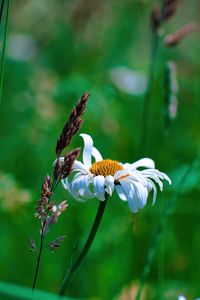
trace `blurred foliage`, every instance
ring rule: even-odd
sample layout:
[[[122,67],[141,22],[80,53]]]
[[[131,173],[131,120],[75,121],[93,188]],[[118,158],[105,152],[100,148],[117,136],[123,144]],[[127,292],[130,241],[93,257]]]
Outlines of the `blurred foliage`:
[[[65,297],[59,298],[57,294],[50,293],[42,291],[36,290],[35,291],[33,294],[32,289],[20,286],[21,285],[17,285],[4,282],[0,282],[0,294],[2,298],[2,294],[3,295],[8,298],[5,299],[13,299],[18,300],[16,299],[27,300],[39,300],[37,299],[44,300],[56,300],[60,299],[67,300],[72,300],[72,298]]]
[[[3,88],[0,116],[1,151],[0,160],[1,170],[0,177],[1,219],[0,240],[1,248],[0,271],[2,280],[31,287],[35,265],[35,258],[28,250],[28,240],[30,236],[39,242],[38,221],[34,219],[34,212],[44,176],[52,171],[52,163],[55,158],[54,148],[59,133],[73,106],[84,91],[90,91],[91,95],[81,131],[90,134],[94,139],[95,144],[105,158],[117,159],[123,162],[132,162],[141,157],[138,151],[142,122],[143,93],[127,93],[114,82],[110,74],[116,68],[122,66],[147,77],[151,39],[149,20],[151,10],[156,1],[140,0],[101,0],[59,0],[11,0]],[[199,132],[200,90],[199,31],[190,35],[177,46],[171,49],[166,49],[163,44],[163,37],[191,21],[199,22],[200,16],[199,0],[188,1],[182,0],[177,13],[163,28],[158,55],[158,60],[152,98],[149,129],[149,142],[145,155],[155,160],[157,168],[170,175],[174,185],[159,193],[155,206],[151,207],[151,199],[146,207],[137,214],[132,214],[125,203],[119,200],[115,194],[110,201],[93,247],[68,290],[68,295],[75,298],[133,300],[139,287],[150,245],[167,204],[177,195],[177,205],[172,216],[166,221],[143,292],[143,299],[176,299],[178,294],[184,294],[192,299],[200,295],[199,279],[200,269],[199,255],[200,251],[200,214],[199,189],[200,173],[198,161],[183,187],[180,180],[192,163],[198,153],[200,138]],[[83,204],[75,202],[61,187],[57,192],[55,201],[67,199],[71,205],[51,231],[46,242],[54,239],[59,235],[66,235],[66,239],[56,253],[45,251],[43,256],[38,283],[38,288],[56,293],[63,276],[73,247],[79,241],[80,245],[78,251],[87,235],[98,205],[98,200],[93,200]],[[164,118],[164,93],[163,89],[165,66],[168,60],[173,60],[177,65],[177,78],[179,86],[177,97],[179,102],[177,118],[166,128]],[[78,135],[73,140],[71,148],[81,146],[81,140]]]
[[[31,196],[29,192],[30,191],[22,190],[17,186],[16,182],[13,177],[6,174],[1,174],[0,172],[0,197],[2,210],[8,211],[12,211],[14,212],[27,202],[31,201]]]

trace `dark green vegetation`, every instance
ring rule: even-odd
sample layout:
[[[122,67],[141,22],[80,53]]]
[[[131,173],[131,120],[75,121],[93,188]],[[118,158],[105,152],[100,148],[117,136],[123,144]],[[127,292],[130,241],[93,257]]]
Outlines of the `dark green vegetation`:
[[[187,37],[174,48],[168,49],[163,44],[164,36],[175,31],[187,23],[199,20],[199,0],[182,1],[175,15],[164,26],[160,40],[148,122],[147,147],[138,150],[141,138],[144,94],[131,94],[119,89],[110,76],[120,66],[126,67],[135,72],[142,72],[145,76],[148,71],[151,43],[150,12],[156,1],[138,0],[112,0],[108,1],[88,0],[41,0],[12,0],[10,5],[2,96],[0,111],[0,221],[0,273],[1,280],[8,282],[30,287],[34,276],[35,258],[28,250],[28,237],[36,238],[37,246],[39,241],[39,222],[34,217],[35,207],[40,194],[42,181],[45,175],[52,172],[52,164],[55,158],[54,148],[61,129],[75,103],[86,90],[91,93],[84,119],[84,124],[80,132],[89,133],[93,138],[96,146],[105,158],[115,159],[124,162],[132,162],[143,157],[149,157],[156,161],[156,167],[170,176],[173,184],[170,188],[166,182],[163,193],[159,192],[155,206],[151,207],[151,196],[146,207],[137,214],[132,214],[126,203],[118,199],[116,195],[109,199],[103,220],[91,251],[68,289],[68,296],[76,298],[99,299],[131,299],[126,296],[120,298],[123,289],[132,286],[137,290],[144,276],[149,295],[143,299],[176,299],[178,294],[183,293],[192,299],[200,295],[199,279],[200,269],[200,157],[198,157],[200,136],[200,62],[199,58],[200,48],[198,30]],[[43,254],[37,287],[50,292],[57,292],[64,274],[73,248],[79,241],[78,254],[90,228],[99,203],[97,199],[84,203],[78,203],[60,186],[56,193],[54,201],[68,200],[69,206],[47,236],[46,244],[60,235],[66,235],[66,239],[55,254],[46,249]],[[166,63],[172,59],[177,65],[177,77],[179,88],[177,96],[179,102],[177,117],[172,121],[166,120],[164,77],[166,70]],[[78,135],[72,140],[71,149],[82,146],[82,140]],[[0,30],[1,44],[4,32],[4,25]],[[11,299],[1,295],[0,299]]]

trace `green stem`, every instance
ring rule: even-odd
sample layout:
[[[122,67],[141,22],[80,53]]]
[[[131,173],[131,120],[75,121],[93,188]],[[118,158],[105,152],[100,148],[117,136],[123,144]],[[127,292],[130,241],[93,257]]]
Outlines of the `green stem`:
[[[152,32],[151,47],[150,57],[148,70],[147,75],[148,73],[148,79],[147,88],[144,96],[144,100],[142,116],[142,123],[141,136],[139,146],[139,155],[143,154],[144,155],[145,154],[148,143],[149,125],[149,121],[151,106],[151,97],[152,93],[155,74],[156,64],[157,62],[158,52],[160,37],[159,31],[160,27]],[[163,19],[164,16],[165,0],[161,0],[161,17],[160,26],[161,26]]]
[[[45,221],[42,226],[41,233],[40,243],[40,247],[38,256],[37,260],[36,269],[33,282],[32,287],[32,291],[34,291],[38,275],[39,268],[41,259],[42,252],[43,248],[44,240],[44,235]]]
[[[6,14],[5,21],[4,35],[3,33],[2,51],[1,61],[0,70],[0,104],[1,102],[2,93],[3,79],[4,68],[5,56],[6,43],[7,31],[8,23],[9,7],[9,0],[7,2]],[[2,19],[3,11],[5,4],[4,6],[4,1],[2,1],[0,14],[1,14],[0,24],[2,23]]]
[[[0,8],[0,25],[2,21],[3,11],[5,0],[2,0]]]
[[[101,221],[103,216],[104,211],[106,206],[108,196],[106,193],[106,200],[104,201],[100,201],[99,207],[97,213],[92,227],[88,237],[82,250],[80,254],[72,266],[73,267],[70,267],[65,276],[63,280],[60,288],[59,293],[60,296],[64,296],[65,293],[67,288],[74,276],[84,259],[93,243],[95,237]]]
[[[39,268],[41,260],[41,258],[44,246],[43,247],[44,243],[44,231],[46,222],[44,221],[42,224],[41,230],[40,243],[39,253],[38,254],[36,268],[34,277],[32,286],[32,290],[34,291],[38,276]],[[52,193],[53,195],[53,193],[57,187],[60,180],[60,178],[56,180],[54,177],[54,179],[51,187],[51,191]],[[50,199],[52,195],[49,197],[49,202],[50,200]]]
[[[146,91],[144,98],[144,102],[142,116],[142,129],[141,138],[139,146],[139,154],[144,153],[147,147],[148,137],[148,129],[150,112],[151,104],[151,97],[154,79],[155,70],[157,58],[158,47],[159,41],[159,37],[157,32],[153,32],[152,35],[152,42],[150,60],[148,74],[148,83]]]

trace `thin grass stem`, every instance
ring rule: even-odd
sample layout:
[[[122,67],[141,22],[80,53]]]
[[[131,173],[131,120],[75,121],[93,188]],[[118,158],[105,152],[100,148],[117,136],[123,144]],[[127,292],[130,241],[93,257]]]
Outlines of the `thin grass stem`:
[[[152,40],[151,51],[149,67],[148,74],[148,83],[144,98],[143,110],[142,115],[142,126],[141,137],[139,147],[139,153],[140,155],[145,153],[147,147],[149,130],[148,131],[149,120],[151,105],[151,98],[153,86],[155,70],[156,66],[158,49],[159,41],[159,37],[157,33],[153,32],[152,35]]]
[[[44,221],[41,229],[40,247],[39,250],[39,255],[38,253],[36,268],[34,277],[32,287],[32,291],[34,291],[37,280],[39,269],[39,268],[42,254],[44,242],[44,233],[45,223]]]
[[[144,155],[146,151],[148,145],[149,129],[149,121],[151,109],[151,98],[152,94],[155,75],[156,66],[158,57],[158,53],[160,38],[159,28],[156,30],[152,30],[151,46],[149,64],[147,75],[148,80],[147,87],[144,97],[144,101],[142,115],[142,120],[141,133],[138,151],[139,156],[140,155]],[[165,0],[161,0],[161,20],[160,25],[162,22],[165,3]]]
[[[0,11],[0,26],[2,22],[3,11],[5,2],[5,1],[6,0],[2,0],[1,2]]]
[[[32,291],[34,291],[36,284],[39,272],[39,268],[41,261],[42,254],[44,246],[44,239],[45,233],[44,235],[45,228],[45,224],[47,223],[43,222],[41,230],[40,241],[39,252],[37,258],[36,268],[33,281],[32,287]],[[56,179],[58,180],[54,179],[51,187],[51,192],[53,193],[57,187],[59,182],[60,178]],[[49,199],[50,201],[50,198]]]
[[[65,276],[61,284],[60,291],[59,289],[59,294],[60,296],[64,296],[65,293],[67,288],[75,275],[77,271],[84,259],[88,252],[91,247],[97,232],[103,216],[107,201],[107,199],[108,195],[106,193],[106,200],[104,201],[100,201],[99,207],[95,218],[91,229],[87,239],[83,248],[80,254],[76,260],[73,264],[67,271]]]
[[[5,56],[6,43],[7,33],[8,22],[9,10],[9,0],[7,0],[6,12],[5,23],[4,31],[3,35],[2,52],[1,56],[0,73],[0,104],[1,102],[2,95],[3,79],[4,70]],[[5,5],[5,1],[3,0],[1,4],[0,11],[0,24],[2,24],[3,12]]]

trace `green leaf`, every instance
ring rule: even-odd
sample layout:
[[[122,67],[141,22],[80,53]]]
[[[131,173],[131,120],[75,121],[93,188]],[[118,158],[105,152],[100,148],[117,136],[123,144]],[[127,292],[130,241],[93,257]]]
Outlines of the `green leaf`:
[[[32,300],[56,300],[60,299],[65,300],[73,300],[72,298],[64,297],[58,297],[58,295],[56,294],[51,293],[43,291],[37,290],[33,291],[35,292],[33,293],[31,288],[25,287],[18,285],[13,284],[4,282],[0,282],[0,295],[0,299],[5,299],[5,300],[8,298],[2,298],[1,296],[7,296],[10,300],[10,297],[14,297],[11,299],[15,299]]]
[[[5,20],[4,29],[2,45],[1,57],[0,66],[0,103],[1,101],[2,90],[3,82],[4,65],[5,57],[6,40],[7,34],[8,21],[9,7],[9,0],[7,0],[7,5],[4,5],[5,3],[3,0],[1,4],[1,9],[0,24],[1,26],[2,21],[4,6],[5,8]]]

